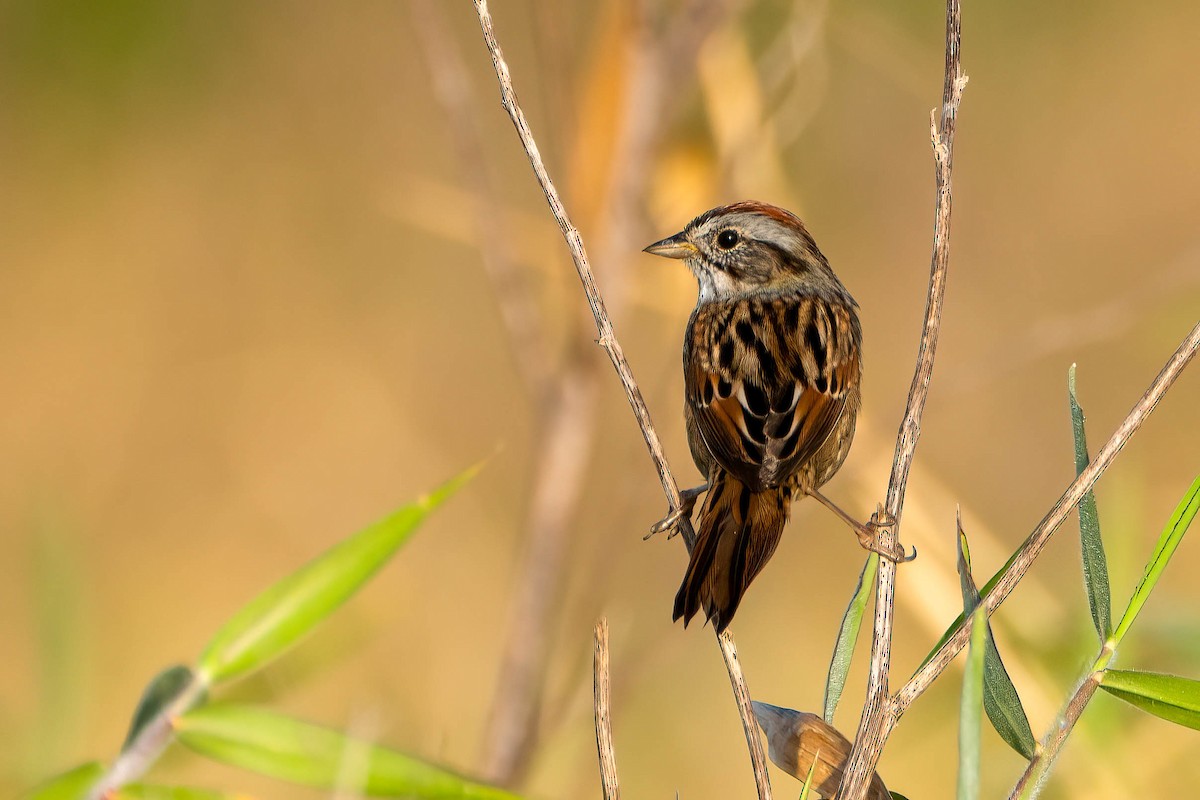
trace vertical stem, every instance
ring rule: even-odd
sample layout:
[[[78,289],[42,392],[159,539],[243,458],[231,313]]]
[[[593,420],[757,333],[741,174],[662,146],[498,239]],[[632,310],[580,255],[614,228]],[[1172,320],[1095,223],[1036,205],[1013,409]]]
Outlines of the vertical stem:
[[[603,618],[597,623],[594,634],[594,711],[596,740],[604,800],[619,800],[620,794],[611,725],[609,658],[609,632],[607,620]]]
[[[949,253],[952,194],[951,185],[955,123],[966,79],[960,69],[961,15],[959,0],[947,0],[943,97],[939,123],[931,117],[931,137],[935,158],[937,190],[933,254],[923,329],[904,419],[900,428],[885,507],[876,513],[871,521],[878,531],[880,548],[886,552],[898,552],[899,529],[908,478],[911,469],[932,374],[944,300]],[[896,562],[882,558],[878,574],[871,663],[866,698],[855,743],[837,796],[849,800],[863,797],[897,715],[888,689],[893,623]]]

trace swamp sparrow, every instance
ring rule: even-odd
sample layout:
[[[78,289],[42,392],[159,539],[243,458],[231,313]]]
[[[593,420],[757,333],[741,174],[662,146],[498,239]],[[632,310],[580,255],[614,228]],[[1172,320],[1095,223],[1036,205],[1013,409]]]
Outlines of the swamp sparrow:
[[[758,202],[743,202],[710,210],[692,220],[682,232],[644,248],[647,253],[683,260],[699,282],[699,298],[686,329],[683,351],[686,427],[693,460],[707,479],[707,492],[700,513],[697,540],[674,604],[673,619],[688,622],[702,607],[719,634],[729,625],[747,588],[776,550],[793,498],[816,493],[841,467],[850,447],[860,403],[861,330],[856,303],[836,276],[799,218],[784,209]],[[685,507],[656,527],[663,530],[689,511],[701,488],[685,493]]]

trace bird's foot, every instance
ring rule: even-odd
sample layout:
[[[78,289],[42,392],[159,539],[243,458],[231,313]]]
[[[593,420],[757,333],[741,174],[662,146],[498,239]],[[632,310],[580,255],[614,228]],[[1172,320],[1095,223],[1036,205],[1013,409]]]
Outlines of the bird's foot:
[[[814,489],[808,489],[804,491],[836,514],[839,518],[853,530],[861,546],[865,549],[897,563],[905,563],[916,558],[915,546],[910,554],[905,553],[903,546],[897,542],[894,548],[886,548],[880,541],[879,530],[896,525],[896,519],[880,505],[869,522],[863,525],[818,491]]]
[[[893,527],[897,524],[896,518],[888,512],[880,504],[868,523],[862,526],[856,531],[860,544],[863,548],[895,563],[906,563],[916,559],[917,551],[914,545],[911,553],[906,553],[902,544],[897,541],[890,547],[885,546],[880,540],[880,530]]]
[[[691,517],[697,498],[710,488],[707,482],[703,485],[680,491],[679,505],[671,511],[666,517],[654,524],[643,538],[648,539],[658,533],[665,531],[670,531],[667,538],[672,538],[678,534],[680,521]]]

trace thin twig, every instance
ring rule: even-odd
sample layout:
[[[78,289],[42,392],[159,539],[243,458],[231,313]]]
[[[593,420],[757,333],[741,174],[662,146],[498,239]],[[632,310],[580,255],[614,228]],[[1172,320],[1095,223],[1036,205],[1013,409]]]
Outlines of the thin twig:
[[[539,737],[545,679],[553,632],[552,616],[560,606],[571,524],[583,490],[588,460],[596,434],[596,387],[591,351],[573,344],[563,367],[551,371],[543,324],[528,288],[510,255],[513,249],[501,224],[504,212],[486,177],[479,118],[470,93],[463,61],[443,25],[439,7],[430,0],[420,0],[412,7],[434,82],[435,94],[450,118],[452,135],[472,193],[486,272],[494,286],[516,359],[540,411],[535,439],[537,456],[527,528],[497,685],[484,738],[483,768],[490,779],[506,785],[518,781],[526,768]],[[650,176],[649,159],[678,96],[668,91],[668,72],[694,60],[699,44],[720,16],[699,6],[723,7],[725,0],[694,0],[663,26],[669,35],[659,36],[650,28],[644,8],[637,14],[626,52],[627,96],[617,117],[601,231],[599,262],[604,264],[611,312],[619,316],[629,262],[637,232],[635,212]],[[569,335],[588,339],[585,326],[571,327]]]
[[[120,755],[86,794],[86,800],[103,800],[112,796],[121,788],[140,779],[155,763],[174,738],[174,719],[189,710],[204,699],[208,687],[200,677],[193,674],[172,700],[161,707],[151,720],[145,723],[136,737],[124,746]]]
[[[501,102],[513,123],[542,190],[567,244],[594,318],[599,336],[598,343],[607,353],[617,372],[640,428],[664,491],[673,509],[677,508],[680,500],[678,487],[669,467],[661,442],[651,421],[649,411],[614,334],[604,300],[597,287],[580,234],[572,223],[542,160],[539,149],[515,94],[508,66],[498,45],[486,0],[474,0],[483,33],[501,89]]]
[[[535,140],[514,92],[508,66],[497,42],[486,0],[474,0],[485,42],[489,50],[500,87],[502,104],[513,123],[539,183],[567,244],[593,314],[599,336],[598,342],[608,355],[617,373],[639,426],[671,509],[680,508],[680,494],[645,402],[617,340],[602,297],[597,287],[582,240],[570,219],[544,165]],[[723,637],[721,646],[723,657],[738,699],[738,707],[749,749],[759,798],[765,800],[771,796],[765,756],[748,701],[749,693],[729,637]],[[683,537],[690,549],[695,540],[690,524],[683,524]]]
[[[1055,720],[1053,727],[1044,740],[1043,746],[1028,763],[1025,769],[1009,796],[1009,800],[1018,800],[1030,785],[1031,781],[1038,784],[1044,779],[1069,735],[1096,691],[1104,674],[1103,668],[1090,672],[1076,689],[1061,716]]]
[[[602,618],[596,625],[594,636],[594,657],[593,662],[594,684],[594,711],[596,740],[604,800],[619,800],[620,794],[611,723],[609,656],[609,632],[607,618]]]
[[[967,79],[960,68],[961,14],[958,0],[947,0],[945,68],[940,124],[931,116],[931,137],[935,158],[937,190],[933,253],[924,325],[905,415],[900,427],[884,510],[875,514],[872,521],[878,530],[880,546],[886,551],[896,551],[908,477],[920,432],[921,420],[930,385],[942,313],[949,256],[954,135],[958,108]],[[867,695],[854,745],[837,795],[847,800],[863,797],[895,720],[890,705],[888,681],[893,623],[896,563],[882,558],[877,577],[874,631]]]

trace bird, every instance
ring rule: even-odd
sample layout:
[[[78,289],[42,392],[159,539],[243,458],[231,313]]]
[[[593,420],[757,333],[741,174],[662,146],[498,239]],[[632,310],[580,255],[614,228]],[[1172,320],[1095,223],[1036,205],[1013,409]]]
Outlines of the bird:
[[[649,245],[644,252],[683,261],[698,281],[698,298],[683,339],[684,410],[689,450],[707,484],[683,492],[681,506],[654,528],[674,527],[704,491],[694,548],[674,602],[673,621],[683,619],[685,628],[701,608],[719,635],[729,626],[749,586],[776,550],[793,502],[809,494],[832,507],[818,490],[838,472],[850,450],[861,400],[862,334],[857,303],[835,273],[800,218],[783,208],[754,200],[712,208],[696,217],[680,232]],[[851,525],[863,529],[845,513],[833,507]]]

